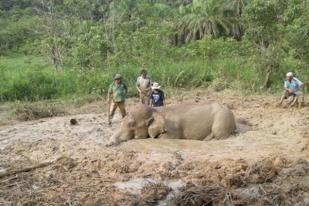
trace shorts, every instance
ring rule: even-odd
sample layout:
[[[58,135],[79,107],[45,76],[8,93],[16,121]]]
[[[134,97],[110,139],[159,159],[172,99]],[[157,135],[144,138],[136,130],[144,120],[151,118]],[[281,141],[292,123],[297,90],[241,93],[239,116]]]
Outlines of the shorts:
[[[283,95],[285,99],[289,98],[291,96],[295,96],[293,97],[298,96],[296,97],[301,96],[303,95],[303,92],[302,91],[298,91],[291,93],[290,93],[286,91],[285,90]]]

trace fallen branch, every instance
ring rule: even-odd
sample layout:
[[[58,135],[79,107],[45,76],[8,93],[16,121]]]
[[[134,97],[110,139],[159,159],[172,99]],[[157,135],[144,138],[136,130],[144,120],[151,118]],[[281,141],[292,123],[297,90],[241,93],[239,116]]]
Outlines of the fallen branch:
[[[1,173],[0,174],[0,178],[3,178],[4,177],[13,175],[25,172],[27,172],[40,168],[46,167],[54,163],[52,162],[44,162],[46,163],[41,163],[37,165],[30,167],[20,169],[13,171],[9,171]]]
[[[4,183],[9,182],[13,180],[18,179],[18,177],[16,175],[15,177],[9,178],[1,182],[0,181],[0,185]]]

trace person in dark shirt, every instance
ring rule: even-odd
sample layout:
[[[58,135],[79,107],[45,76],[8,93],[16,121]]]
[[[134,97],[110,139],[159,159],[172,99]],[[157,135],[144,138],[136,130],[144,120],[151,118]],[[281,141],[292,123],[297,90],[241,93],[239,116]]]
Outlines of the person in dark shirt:
[[[156,82],[154,82],[151,88],[152,88],[152,91],[150,96],[151,100],[151,106],[153,107],[157,107],[164,106],[164,102],[165,98],[164,92],[159,88],[161,88],[159,84]]]

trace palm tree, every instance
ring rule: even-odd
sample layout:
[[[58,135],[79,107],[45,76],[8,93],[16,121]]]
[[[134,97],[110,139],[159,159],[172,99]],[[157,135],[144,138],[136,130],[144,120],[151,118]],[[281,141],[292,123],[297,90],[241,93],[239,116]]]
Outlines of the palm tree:
[[[186,43],[192,40],[196,40],[201,39],[206,35],[210,35],[216,38],[221,36],[228,35],[230,32],[231,25],[230,20],[223,15],[223,0],[194,0],[192,4],[186,6],[185,10],[185,15],[177,22],[176,27],[177,35],[177,42]]]
[[[227,4],[225,5],[224,10],[228,12],[228,11],[231,12],[232,15],[236,17],[241,17],[242,14],[244,9],[247,4],[247,0],[229,0]]]

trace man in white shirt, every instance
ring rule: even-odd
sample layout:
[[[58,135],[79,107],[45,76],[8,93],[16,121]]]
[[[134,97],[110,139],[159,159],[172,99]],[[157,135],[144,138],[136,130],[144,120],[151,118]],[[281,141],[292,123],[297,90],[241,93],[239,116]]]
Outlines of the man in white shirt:
[[[284,93],[281,98],[280,102],[280,106],[283,102],[285,98],[286,99],[292,96],[293,98],[289,106],[294,106],[297,101],[299,101],[299,104],[300,107],[303,101],[304,103],[303,91],[304,85],[300,80],[295,77],[294,76],[292,72],[288,72],[286,75],[286,79],[284,82]],[[301,101],[300,102],[299,99],[300,97],[301,99]]]
[[[140,74],[142,75],[137,78],[136,86],[139,93],[140,98],[140,102],[143,104],[150,105],[150,94],[152,90],[151,89],[152,84],[151,80],[149,76],[147,76],[147,71],[143,69]]]

